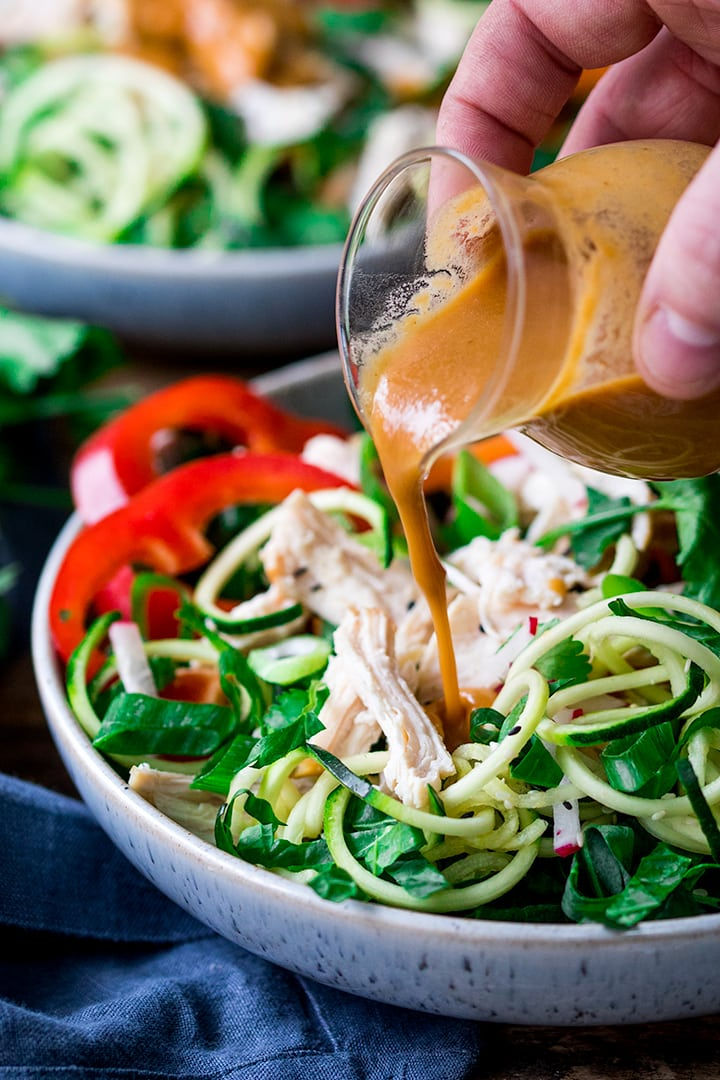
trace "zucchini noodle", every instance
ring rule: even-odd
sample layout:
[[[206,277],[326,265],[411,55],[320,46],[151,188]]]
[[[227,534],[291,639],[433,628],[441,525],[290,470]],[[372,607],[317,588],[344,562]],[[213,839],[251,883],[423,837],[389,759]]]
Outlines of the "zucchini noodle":
[[[167,198],[195,168],[204,152],[207,134],[204,114],[194,94],[179,81],[154,67],[127,57],[86,55],[62,58],[43,65],[8,94],[0,111],[0,174],[3,186],[3,210],[25,222],[98,242],[115,240],[135,221]]]

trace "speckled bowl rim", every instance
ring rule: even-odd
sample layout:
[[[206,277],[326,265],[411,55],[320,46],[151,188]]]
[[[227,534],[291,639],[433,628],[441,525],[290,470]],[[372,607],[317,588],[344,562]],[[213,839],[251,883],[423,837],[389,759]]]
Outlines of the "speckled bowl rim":
[[[250,279],[254,282],[264,279],[302,277],[310,272],[336,273],[343,247],[341,243],[322,245],[234,250],[171,249],[134,244],[93,243],[33,226],[0,215],[0,250],[13,255],[29,258],[41,263],[135,278],[195,279],[209,277],[226,281]]]
[[[62,529],[50,553],[39,580],[33,608],[31,638],[33,664],[38,689],[52,736],[73,777],[81,775],[106,805],[127,816],[133,824],[169,850],[183,853],[205,871],[218,875],[240,893],[254,894],[255,899],[282,902],[322,923],[351,924],[379,937],[389,936],[421,954],[424,941],[432,940],[434,948],[463,945],[468,949],[499,948],[518,958],[551,949],[554,957],[569,953],[578,958],[600,951],[619,973],[637,956],[654,952],[664,944],[682,947],[686,943],[706,942],[717,950],[720,943],[720,913],[645,923],[631,930],[616,932],[599,925],[519,923],[420,913],[354,901],[334,903],[320,897],[308,888],[236,859],[200,839],[159,812],[134,791],[92,747],[66,702],[63,678],[50,638],[47,611],[54,579],[65,550],[80,525],[74,514]],[[276,371],[254,383],[264,392],[273,393],[324,375],[338,368],[337,354],[330,354]]]

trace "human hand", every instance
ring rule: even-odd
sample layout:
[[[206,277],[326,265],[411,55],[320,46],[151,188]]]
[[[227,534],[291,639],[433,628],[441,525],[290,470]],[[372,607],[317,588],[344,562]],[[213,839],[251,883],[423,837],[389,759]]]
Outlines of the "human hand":
[[[716,146],[678,204],[666,228],[646,278],[635,321],[635,360],[642,375],[657,392],[676,398],[696,398],[720,385],[720,146],[715,145],[720,137],[720,0],[505,0],[493,0],[474,32],[441,106],[436,141],[522,173],[530,168],[533,153],[572,94],[582,69],[612,66],[591,93],[575,121],[562,150],[563,155],[595,145],[635,138],[671,138],[695,141]]]

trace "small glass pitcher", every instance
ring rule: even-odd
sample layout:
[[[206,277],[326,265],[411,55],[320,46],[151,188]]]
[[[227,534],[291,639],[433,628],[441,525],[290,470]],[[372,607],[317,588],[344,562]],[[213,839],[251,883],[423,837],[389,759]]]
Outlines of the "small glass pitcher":
[[[381,422],[400,431],[399,454],[406,439],[429,467],[440,454],[514,427],[568,459],[611,473],[654,479],[705,475],[720,469],[720,440],[716,436],[720,391],[696,401],[669,401],[650,390],[635,371],[632,355],[632,323],[645,274],[674,205],[710,151],[705,146],[668,139],[611,144],[568,156],[526,177],[438,146],[403,155],[380,177],[359,208],[348,236],[338,282],[337,313],[339,346],[348,390],[363,423],[373,435]]]

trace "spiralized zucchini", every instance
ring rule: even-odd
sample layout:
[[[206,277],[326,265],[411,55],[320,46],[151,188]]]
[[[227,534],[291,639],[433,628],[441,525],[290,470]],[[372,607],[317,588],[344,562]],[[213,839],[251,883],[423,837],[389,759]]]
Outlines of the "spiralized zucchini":
[[[203,154],[207,137],[205,116],[197,98],[183,83],[147,63],[120,56],[81,55],[62,58],[41,66],[8,93],[0,110],[0,172],[3,211],[27,223],[94,241],[112,241],[122,234],[133,222],[162,204],[196,167]]]

